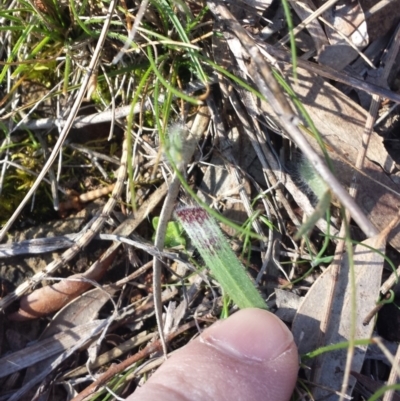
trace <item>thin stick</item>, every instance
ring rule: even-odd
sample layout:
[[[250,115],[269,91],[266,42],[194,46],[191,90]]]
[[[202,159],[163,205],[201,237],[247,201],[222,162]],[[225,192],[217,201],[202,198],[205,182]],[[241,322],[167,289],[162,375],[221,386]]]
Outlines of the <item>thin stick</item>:
[[[389,386],[397,383],[398,375],[398,370],[397,368],[400,364],[400,346],[398,345],[392,368],[387,382],[386,385]],[[394,389],[393,389],[386,391],[382,401],[392,401],[394,394]]]

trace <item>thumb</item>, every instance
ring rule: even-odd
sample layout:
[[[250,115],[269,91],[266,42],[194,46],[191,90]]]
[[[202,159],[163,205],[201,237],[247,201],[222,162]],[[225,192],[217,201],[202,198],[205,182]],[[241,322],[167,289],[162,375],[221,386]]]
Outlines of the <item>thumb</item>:
[[[216,401],[235,400],[270,401],[288,401],[293,391],[297,375],[298,365],[297,349],[290,331],[276,316],[269,312],[258,309],[245,309],[236,313],[224,321],[218,322],[206,330],[196,339],[172,355],[147,382],[144,386],[136,390],[134,394],[127,398],[127,401],[144,401],[148,400],[171,401],[207,401],[211,399]]]

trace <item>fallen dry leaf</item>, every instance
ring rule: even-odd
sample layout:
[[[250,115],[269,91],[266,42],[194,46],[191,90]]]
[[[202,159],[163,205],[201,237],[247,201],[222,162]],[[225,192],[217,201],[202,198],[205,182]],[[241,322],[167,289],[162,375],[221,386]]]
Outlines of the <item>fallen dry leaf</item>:
[[[358,0],[348,0],[338,3],[323,14],[324,17],[333,27],[325,26],[325,30],[330,43],[330,45],[324,47],[317,60],[322,64],[328,65],[336,70],[341,70],[358,57],[358,52],[349,43],[358,49],[362,49],[369,44],[369,40],[367,30],[367,26],[364,13],[360,5]],[[344,38],[348,39],[348,43]]]
[[[94,321],[69,329],[38,342],[12,354],[4,357],[0,359],[0,378],[11,374],[41,361],[54,355],[59,354],[77,344],[82,339],[88,336],[92,331],[98,327],[102,320],[94,320]]]
[[[101,256],[99,260],[94,263],[89,270],[82,274],[73,275],[66,279],[51,285],[43,287],[21,298],[19,310],[7,316],[10,320],[23,321],[42,317],[59,310],[75,298],[92,286],[90,280],[99,280],[105,273],[114,259],[118,248],[117,246],[111,253],[106,252]]]
[[[88,292],[73,300],[57,313],[41,335],[39,341],[42,341],[65,331],[68,332],[69,329],[92,322],[98,317],[99,310],[109,301],[111,296],[117,291],[109,287],[105,289],[95,288]],[[60,351],[34,364],[28,368],[24,377],[23,385],[27,384],[30,380],[34,380],[39,374],[49,368],[52,363],[57,359],[60,353],[65,350]],[[43,392],[50,391],[49,388]]]

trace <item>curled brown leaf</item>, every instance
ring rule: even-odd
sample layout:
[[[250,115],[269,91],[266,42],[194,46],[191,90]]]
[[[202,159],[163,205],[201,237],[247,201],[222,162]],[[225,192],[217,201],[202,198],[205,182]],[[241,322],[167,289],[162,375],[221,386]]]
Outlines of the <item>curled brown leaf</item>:
[[[105,273],[113,261],[117,251],[117,247],[113,244],[84,274],[77,274],[70,277],[57,283],[40,288],[21,298],[19,310],[9,315],[8,318],[15,321],[23,321],[40,318],[49,314],[57,311],[91,287],[90,281],[99,280]]]

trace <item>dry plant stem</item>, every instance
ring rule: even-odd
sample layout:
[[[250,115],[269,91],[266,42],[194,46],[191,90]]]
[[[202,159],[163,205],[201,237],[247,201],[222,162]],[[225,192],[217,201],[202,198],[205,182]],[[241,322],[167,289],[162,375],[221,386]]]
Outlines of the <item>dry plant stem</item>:
[[[400,366],[394,362],[396,361],[395,360],[391,352],[385,345],[380,337],[373,337],[372,339],[372,343],[375,343],[379,348],[392,366],[392,369],[396,370],[397,374],[397,376],[400,376]]]
[[[375,316],[385,304],[383,301],[389,301],[391,297],[391,294],[386,294],[386,296],[381,298],[381,301],[381,302],[374,307],[366,316],[363,321],[363,325],[366,326],[368,325]]]
[[[293,112],[281,88],[274,78],[271,70],[269,66],[261,55],[256,45],[244,29],[235,19],[224,5],[217,3],[213,0],[209,0],[208,5],[217,18],[227,25],[232,32],[237,36],[257,66],[256,74],[252,76],[252,78],[263,95],[270,103],[279,120],[282,127],[307,158],[311,164],[345,207],[349,210],[352,217],[356,222],[367,237],[371,237],[376,233],[376,229],[363,213],[359,207],[344,188],[340,184],[334,175],[318,155],[311,147],[300,130],[297,125],[297,118]]]
[[[398,375],[398,368],[396,367],[400,366],[400,345],[398,345],[394,361],[388,380],[386,384],[389,386],[390,385],[396,384],[399,376]],[[393,389],[386,392],[385,393],[382,401],[392,401],[394,395],[394,391]]]
[[[90,202],[101,197],[110,193],[114,189],[114,184],[110,184],[110,185],[100,188],[81,194],[72,194],[69,199],[59,204],[59,213],[62,213],[70,209],[82,210],[83,204]]]
[[[153,261],[150,261],[148,262],[136,270],[136,271],[120,280],[115,283],[115,285],[121,287],[128,283],[129,282],[134,280],[139,277],[149,269],[152,267],[153,263]]]
[[[108,11],[108,15],[104,22],[104,24],[86,74],[82,82],[81,86],[64,127],[57,141],[51,154],[44,165],[42,170],[25,197],[8,221],[0,231],[0,241],[2,241],[4,237],[23,209],[31,197],[35,192],[51,166],[55,160],[67,136],[79,109],[86,92],[91,77],[97,66],[109,28],[113,12],[116,5],[116,0],[111,0]]]
[[[396,354],[394,358],[391,354],[382,343],[380,338],[376,338],[374,339],[387,358],[388,358],[392,365],[390,374],[388,380],[386,384],[387,386],[395,384],[400,376],[399,368],[400,366],[400,346],[397,347]],[[395,395],[394,390],[389,390],[385,392],[382,401],[392,401]],[[399,399],[397,395],[396,400]]]
[[[399,265],[395,272],[392,273],[389,277],[382,285],[380,289],[380,291],[383,295],[387,294],[392,287],[398,282],[398,279],[400,275],[400,265]]]
[[[110,185],[99,188],[79,195],[79,201],[83,203],[91,202],[92,201],[110,193],[114,188],[115,184],[110,184]]]
[[[149,356],[153,353],[160,351],[163,347],[161,339],[150,344],[146,347],[137,353],[119,364],[113,365],[94,382],[74,398],[70,401],[84,401],[88,397],[94,393],[99,388],[104,385],[116,375],[122,372],[127,369],[135,363]],[[191,328],[195,326],[195,321],[182,325],[177,331],[176,331],[166,336],[165,340],[169,341]]]
[[[147,7],[149,0],[143,0],[140,6],[133,25],[129,33],[129,36],[123,47],[118,54],[114,58],[112,62],[113,64],[117,64],[122,58],[124,54],[132,43],[143,17],[147,8]]]
[[[84,116],[79,116],[72,122],[72,127],[77,128],[81,128],[90,125],[111,121],[113,117],[113,112],[109,110]],[[66,124],[66,120],[62,120],[54,118],[44,118],[40,119],[34,120],[29,121],[22,125],[21,124],[21,129],[39,130],[46,129],[50,129],[55,127],[59,124],[63,128]],[[131,108],[130,104],[129,106],[123,106],[115,110],[115,119],[119,119],[127,117],[129,115]],[[143,106],[140,102],[134,106],[134,114],[138,114]],[[150,102],[146,100],[144,107],[145,111],[150,108]]]
[[[125,139],[123,143],[123,148],[121,158],[121,165],[118,171],[117,179],[111,196],[102,211],[102,212],[85,233],[75,241],[74,245],[62,254],[60,258],[47,265],[43,271],[36,274],[31,278],[16,288],[17,289],[0,300],[0,310],[3,310],[14,301],[39,282],[43,280],[57,269],[62,266],[70,260],[83,248],[88,245],[101,229],[109,215],[114,208],[123,188],[126,173],[127,148]]]
[[[191,267],[194,271],[194,267],[187,262],[187,259],[174,252],[161,251],[157,248],[151,244],[147,243],[144,239],[140,238],[134,239],[124,237],[119,235],[109,234],[99,234],[99,238],[103,240],[111,240],[117,243],[123,243],[131,246],[137,249],[140,249],[151,255],[155,257],[167,259],[185,264],[186,266]]]
[[[168,189],[168,192],[161,211],[155,237],[154,243],[155,249],[163,250],[167,225],[171,217],[179,191],[180,185],[180,179],[175,173]],[[184,146],[185,154],[182,154],[182,165],[184,169],[188,164],[195,150],[197,139],[206,129],[209,119],[208,107],[204,106],[199,108],[196,118],[186,140],[187,143]],[[167,354],[167,348],[163,330],[162,313],[161,286],[161,280],[162,262],[159,257],[155,256],[153,260],[153,288],[155,312],[160,339],[162,344],[165,358]]]
[[[179,179],[175,173],[168,190],[168,192],[161,211],[155,237],[154,244],[155,248],[161,250],[164,248],[164,244],[167,225],[172,215],[173,210],[175,206],[175,202],[179,192],[180,184]],[[167,348],[164,333],[164,327],[162,317],[162,303],[161,296],[162,290],[161,285],[162,261],[159,256],[154,256],[153,261],[153,288],[155,312],[160,339],[165,358],[167,355]]]
[[[120,344],[109,351],[105,352],[97,357],[95,361],[90,365],[92,371],[108,363],[121,357],[125,353],[138,346],[153,339],[156,333],[151,333],[143,335],[139,334]],[[83,365],[72,370],[68,372],[59,379],[64,380],[83,375],[88,372],[87,366]]]

